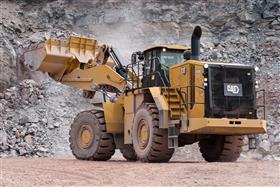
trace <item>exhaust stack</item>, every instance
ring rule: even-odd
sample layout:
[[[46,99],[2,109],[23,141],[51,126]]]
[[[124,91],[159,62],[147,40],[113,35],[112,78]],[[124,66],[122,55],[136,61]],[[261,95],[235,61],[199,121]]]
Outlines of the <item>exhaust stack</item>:
[[[202,31],[200,26],[196,26],[193,32],[191,40],[191,59],[195,60],[199,60],[200,48],[200,38],[202,34]]]

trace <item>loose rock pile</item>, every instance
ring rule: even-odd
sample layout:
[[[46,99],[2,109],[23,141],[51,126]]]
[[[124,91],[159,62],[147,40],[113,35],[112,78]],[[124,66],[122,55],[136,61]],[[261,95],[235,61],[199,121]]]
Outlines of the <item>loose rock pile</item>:
[[[12,87],[8,89],[0,95],[0,106],[1,124],[2,124],[0,132],[0,155],[2,156],[48,156],[52,153],[50,149],[50,141],[48,136],[46,136],[47,126],[47,121],[43,118],[37,118],[34,114],[24,113],[19,112],[22,111],[28,111],[28,108],[41,103],[44,98],[44,88],[33,80],[25,80],[20,83],[18,87]]]
[[[62,84],[53,83],[48,80],[42,83],[37,83],[33,80],[28,79],[19,83],[18,87],[12,87],[0,94],[0,157],[15,156],[38,157],[43,157],[50,156],[54,154],[65,154],[69,153],[69,149],[67,137],[68,131],[73,118],[78,112],[84,109],[91,108],[90,104],[81,98],[78,102],[67,103],[67,100],[71,100],[70,97],[79,97],[80,93],[76,91],[76,93],[70,88],[65,88]],[[62,97],[59,97],[61,89],[70,91],[71,93]]]

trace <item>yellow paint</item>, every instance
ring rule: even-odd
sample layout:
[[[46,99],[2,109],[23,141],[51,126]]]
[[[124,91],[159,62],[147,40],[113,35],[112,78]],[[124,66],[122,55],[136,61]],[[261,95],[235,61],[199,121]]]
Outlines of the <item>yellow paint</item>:
[[[97,85],[109,85],[121,91],[123,91],[126,85],[126,83],[123,77],[122,77],[117,73],[109,66],[105,65],[98,65],[91,68],[85,69],[81,69],[77,68],[70,73],[66,75],[64,75],[61,82],[64,84],[78,88],[80,88],[86,90],[93,90],[94,86]]]
[[[54,79],[58,77],[54,76],[62,72],[62,74],[66,71],[71,71],[71,67],[69,65],[70,61],[71,65],[75,64],[74,68],[75,67],[79,66],[80,63],[86,63],[95,57],[96,49],[98,48],[96,39],[92,39],[88,38],[71,36],[66,40],[49,39],[39,45],[35,48],[31,50],[24,53],[25,60],[28,65],[32,66],[31,70],[38,70],[52,74]]]
[[[124,129],[124,118],[123,105],[118,103],[117,103],[105,102],[107,103],[103,103],[104,115],[105,115],[106,129],[108,133],[123,133]]]
[[[191,110],[190,106],[191,86],[190,88],[191,82],[190,84],[191,76],[191,66],[192,64],[195,68],[195,87],[195,99],[195,103],[204,103],[204,90],[197,87],[205,88],[204,87],[204,79],[203,72],[204,68],[202,62],[193,60],[189,60],[182,63],[178,64],[175,65],[170,68],[170,81],[171,87],[176,88],[180,90],[181,88],[181,92],[188,95],[188,106],[189,106],[187,110],[188,114],[187,113],[188,118],[199,118],[204,116],[204,104],[194,104],[194,106]],[[188,91],[187,89],[188,86]]]
[[[227,135],[248,134],[254,134],[265,133],[266,131],[266,122],[265,120],[255,119],[247,119],[239,118],[241,119],[215,118],[190,118],[189,121],[189,126],[188,133],[195,134],[223,134]]]
[[[131,136],[133,121],[134,117],[138,108],[140,107],[144,100],[144,96],[143,92],[139,91],[135,91],[135,93],[134,94],[130,93],[127,94],[129,95],[124,95],[124,108],[125,112],[124,117],[124,140],[126,144],[131,144],[132,142],[132,136]]]
[[[91,139],[91,134],[89,130],[88,129],[84,129],[81,134],[81,137],[83,144],[89,144]]]
[[[149,134],[148,130],[149,132],[148,126],[145,120],[141,120],[140,129],[138,136],[139,136],[138,139],[141,142],[139,142],[142,147],[145,148],[148,142],[149,138]]]
[[[149,89],[151,94],[153,98],[158,98],[158,101],[159,99],[161,105],[160,107],[164,110],[168,110],[168,103],[166,102],[164,97],[161,93],[160,87],[150,87]]]
[[[67,85],[86,90],[92,91],[95,85],[107,85],[117,89],[122,92],[126,85],[124,78],[119,75],[112,67],[113,67],[111,59],[105,61],[102,49],[107,45],[98,46],[97,41],[93,38],[71,36],[66,40],[49,39],[35,48],[24,53],[25,62],[32,70],[36,70],[44,72],[48,72],[50,77]],[[130,87],[129,83],[127,86]]]

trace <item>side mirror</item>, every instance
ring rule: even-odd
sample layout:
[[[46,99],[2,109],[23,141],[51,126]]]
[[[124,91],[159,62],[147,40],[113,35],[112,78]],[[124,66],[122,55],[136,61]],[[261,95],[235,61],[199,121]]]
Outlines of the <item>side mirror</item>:
[[[144,59],[144,55],[143,52],[139,51],[135,52],[133,52],[131,56],[131,62],[132,64],[136,64],[137,63],[137,59],[141,61],[145,60]]]
[[[136,64],[137,60],[137,56],[136,53],[132,53],[131,58],[131,64],[134,64],[132,65]]]
[[[142,52],[139,56],[138,54],[138,60],[143,61],[144,59],[144,54]]]

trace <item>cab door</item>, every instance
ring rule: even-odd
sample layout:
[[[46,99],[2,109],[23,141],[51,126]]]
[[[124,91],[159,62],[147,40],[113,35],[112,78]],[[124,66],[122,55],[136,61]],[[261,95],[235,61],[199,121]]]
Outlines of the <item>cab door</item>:
[[[168,75],[164,71],[161,66],[160,58],[160,54],[161,50],[158,48],[159,49],[154,49],[150,51],[146,52],[145,57],[144,73],[143,80],[143,87],[165,86],[167,86],[169,81],[168,82],[168,77],[165,76]]]

